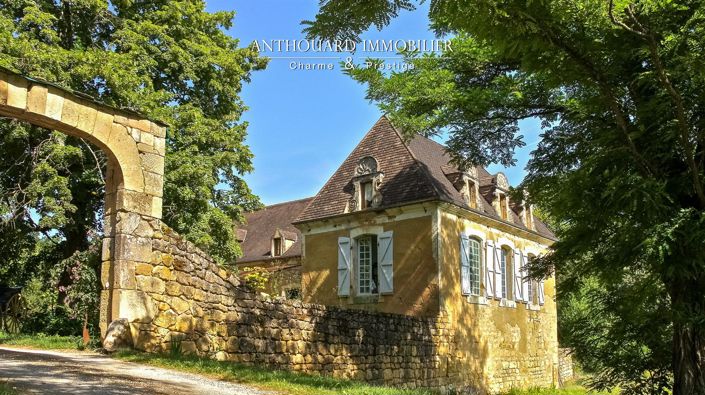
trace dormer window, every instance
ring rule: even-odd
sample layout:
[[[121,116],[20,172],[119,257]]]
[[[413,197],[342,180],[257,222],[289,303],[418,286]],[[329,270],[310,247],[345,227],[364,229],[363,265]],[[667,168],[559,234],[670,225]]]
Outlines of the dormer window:
[[[518,215],[526,228],[531,230],[535,230],[533,218],[533,206],[528,201],[528,193],[524,190],[524,196],[522,201],[520,205],[518,205]]]
[[[283,229],[276,229],[271,239],[271,249],[270,253],[272,257],[277,257],[281,256],[287,252],[289,248],[294,245],[297,240],[297,233]]]
[[[273,240],[272,255],[275,256],[281,256],[282,254],[282,238],[280,237],[274,237]]]
[[[509,216],[508,213],[508,207],[507,198],[505,194],[500,194],[499,199],[501,217],[502,219],[507,220]]]
[[[460,194],[463,200],[468,207],[475,209],[479,208],[480,204],[479,197],[479,181],[476,167],[472,166],[463,171],[459,169],[454,165],[446,165],[441,167],[442,169],[448,179]]]
[[[372,181],[367,181],[360,184],[360,194],[361,192],[360,200],[361,204],[360,205],[360,209],[364,209],[368,208],[372,206],[373,194],[373,188]]]
[[[478,208],[478,184],[473,180],[468,178],[466,181],[467,195],[466,200],[469,207],[474,208]]]
[[[492,181],[494,185],[494,198],[492,203],[496,213],[498,214],[501,219],[511,221],[511,214],[510,210],[508,192],[509,194],[509,185],[508,180],[504,174],[500,172],[495,175]]]
[[[352,180],[354,190],[353,197],[349,204],[350,211],[357,211],[380,206],[382,202],[382,197],[380,189],[384,174],[378,170],[377,161],[372,157],[368,156],[360,159],[355,169],[355,174]]]

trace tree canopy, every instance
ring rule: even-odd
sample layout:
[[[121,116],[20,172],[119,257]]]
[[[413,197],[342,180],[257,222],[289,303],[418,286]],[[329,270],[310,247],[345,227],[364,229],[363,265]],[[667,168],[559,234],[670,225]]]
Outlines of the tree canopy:
[[[239,42],[223,31],[232,27],[234,12],[206,12],[204,1],[138,1],[76,0],[72,1],[0,0],[0,66],[94,96],[106,104],[138,110],[153,118],[168,121],[164,201],[164,221],[222,262],[232,262],[239,252],[231,224],[244,212],[260,205],[241,176],[252,169],[252,154],[245,143],[247,124],[241,117],[246,108],[239,96],[243,84],[249,82],[251,73],[267,65],[253,48],[239,48]],[[52,241],[57,260],[69,258],[77,251],[87,249],[91,239],[99,235],[104,183],[105,155],[84,141],[16,121],[4,120],[0,124],[0,208],[2,248],[9,262],[24,262],[18,254],[31,252],[38,237]],[[17,277],[5,281],[20,281]]]
[[[559,239],[551,253],[531,268],[536,277],[556,270],[563,300],[590,304],[567,319],[578,348],[595,351],[590,357],[599,373],[596,386],[620,384],[627,392],[660,393],[705,394],[705,196],[705,132],[704,123],[705,6],[700,1],[548,0],[531,1],[507,0],[431,0],[429,22],[436,33],[453,37],[452,50],[439,54],[407,52],[403,56],[416,67],[402,72],[385,73],[374,69],[357,68],[349,72],[352,77],[368,86],[368,98],[376,102],[407,135],[449,133],[448,150],[459,165],[498,163],[505,165],[514,164],[514,151],[524,143],[517,124],[522,119],[539,118],[542,128],[541,140],[527,167],[528,174],[521,186],[545,214],[557,222]],[[371,26],[382,27],[400,12],[416,7],[415,1],[381,0],[367,7],[357,7],[353,1],[324,0],[314,21],[304,22],[308,36],[329,39],[359,39],[359,34]],[[578,332],[581,323],[594,332]]]

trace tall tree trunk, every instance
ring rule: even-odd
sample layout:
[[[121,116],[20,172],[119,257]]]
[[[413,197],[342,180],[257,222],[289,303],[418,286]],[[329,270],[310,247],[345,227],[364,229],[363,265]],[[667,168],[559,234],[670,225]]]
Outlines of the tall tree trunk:
[[[674,314],[673,349],[674,395],[705,395],[705,326],[702,322],[705,318],[705,288],[701,286],[702,282],[695,280],[692,277],[684,281],[678,281],[672,285],[670,290]]]
[[[705,395],[705,329],[695,325],[678,323],[674,325],[673,354],[674,384],[673,395]]]

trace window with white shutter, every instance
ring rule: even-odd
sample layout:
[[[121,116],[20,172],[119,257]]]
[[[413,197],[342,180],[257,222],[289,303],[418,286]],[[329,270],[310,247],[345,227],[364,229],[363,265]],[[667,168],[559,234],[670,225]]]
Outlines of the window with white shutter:
[[[506,250],[499,246],[495,246],[495,297],[499,299],[506,298],[507,285],[506,276]]]
[[[544,281],[542,280],[538,282],[537,287],[537,293],[539,305],[543,305],[545,302],[544,285]]]
[[[463,295],[480,295],[481,271],[481,246],[480,241],[463,233],[460,237],[461,245],[460,244],[461,266],[461,287]]]
[[[379,293],[393,293],[393,231],[389,231],[383,233],[378,236],[378,244],[379,284]]]
[[[339,237],[338,240],[338,295],[343,296],[348,296],[350,293],[350,284],[351,262],[351,248],[350,239],[345,237]]]
[[[496,253],[494,243],[491,241],[486,241],[485,268],[485,274],[484,278],[486,298],[490,298],[495,297],[495,289],[494,285],[495,277],[495,271],[494,269],[495,265]]]
[[[469,244],[470,281],[471,291],[471,295],[480,295],[481,267],[481,245],[479,240],[470,237]]]
[[[529,292],[530,286],[530,280],[528,276],[528,272],[529,256],[523,253],[522,252],[521,258],[522,256],[522,264],[521,268],[522,278],[522,291],[523,301],[526,302],[531,303]]]
[[[513,284],[513,292],[514,300],[520,302],[524,302],[523,285],[523,272],[524,266],[523,258],[521,253],[518,249],[514,251],[514,258],[512,262],[513,274],[514,279]]]
[[[471,295],[470,274],[470,255],[469,251],[470,247],[469,245],[470,241],[468,236],[462,232],[460,235],[460,257],[461,291],[463,295]]]

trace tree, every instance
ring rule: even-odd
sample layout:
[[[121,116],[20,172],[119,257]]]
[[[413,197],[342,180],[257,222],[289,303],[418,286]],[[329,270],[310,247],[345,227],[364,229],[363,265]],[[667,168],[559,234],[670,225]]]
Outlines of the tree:
[[[239,97],[243,83],[249,82],[251,73],[267,65],[253,48],[238,48],[239,42],[223,32],[232,26],[233,12],[206,13],[204,1],[129,1],[83,0],[61,1],[27,0],[0,0],[0,66],[94,96],[109,105],[137,109],[151,117],[168,122],[164,201],[164,221],[223,263],[232,262],[239,252],[232,229],[232,221],[240,218],[241,212],[258,207],[260,203],[241,178],[243,174],[252,170],[252,155],[245,143],[247,124],[239,120],[246,108]],[[85,141],[19,122],[4,120],[0,125],[0,220],[0,238],[26,244],[27,231],[52,241],[59,260],[69,258],[77,251],[86,250],[90,243],[90,234],[100,230],[104,189],[105,156]]]
[[[406,59],[417,67],[402,73],[385,74],[371,69],[351,70],[352,77],[368,85],[368,98],[377,102],[407,134],[449,132],[449,152],[459,165],[497,163],[512,164],[514,149],[524,143],[518,133],[518,120],[536,117],[542,121],[543,133],[527,169],[528,175],[522,186],[529,191],[531,199],[560,224],[559,240],[550,254],[531,268],[535,277],[553,270],[567,274],[560,291],[581,290],[581,282],[596,281],[613,295],[601,301],[617,327],[626,328],[635,323],[636,332],[607,331],[608,336],[649,334],[642,321],[656,315],[666,338],[635,339],[655,368],[664,367],[672,372],[674,394],[705,394],[705,191],[704,64],[705,27],[702,1],[545,0],[535,1],[503,0],[459,1],[431,0],[429,19],[438,34],[453,34],[452,50],[439,54],[405,53]],[[323,1],[318,16],[305,29],[309,36],[324,38],[355,38],[372,24],[383,26],[410,2],[402,0],[379,0],[374,7],[354,8],[342,0]],[[643,361],[616,357],[621,350],[616,348],[607,368],[626,381]],[[671,384],[666,380],[654,393],[665,392]],[[632,391],[650,391],[637,383]],[[662,351],[661,343],[670,343],[667,354]],[[659,303],[656,307],[644,303],[651,298]],[[647,293],[635,293],[641,287],[651,287]],[[630,305],[635,311],[616,307]]]

